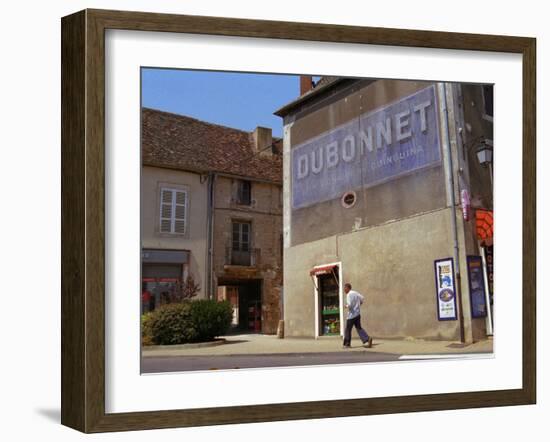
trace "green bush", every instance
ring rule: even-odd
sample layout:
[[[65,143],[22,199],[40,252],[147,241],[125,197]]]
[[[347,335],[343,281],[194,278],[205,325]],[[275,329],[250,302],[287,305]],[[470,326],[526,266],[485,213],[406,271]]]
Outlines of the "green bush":
[[[172,345],[195,341],[198,338],[191,318],[191,312],[190,303],[184,302],[164,305],[150,313],[150,320],[151,337],[154,344],[161,345]]]
[[[216,337],[226,334],[230,327],[232,318],[232,306],[228,301],[220,302],[212,300],[198,300],[167,304],[148,314],[148,318],[142,318],[142,325],[144,321],[143,334],[149,329],[152,343],[159,345],[171,345],[212,340]]]
[[[151,326],[151,313],[149,312],[141,315],[141,329],[142,345],[144,346],[153,345]]]
[[[200,341],[207,341],[212,340],[216,337],[226,334],[231,326],[233,310],[231,304],[227,301],[218,302],[213,300],[199,300],[191,302],[191,315],[194,326]]]

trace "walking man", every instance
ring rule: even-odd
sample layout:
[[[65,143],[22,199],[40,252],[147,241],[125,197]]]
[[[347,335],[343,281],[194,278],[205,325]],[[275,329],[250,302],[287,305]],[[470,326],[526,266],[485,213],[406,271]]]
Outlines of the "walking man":
[[[352,287],[350,283],[344,283],[344,291],[346,294],[346,307],[348,311],[343,344],[343,348],[350,348],[351,340],[351,332],[354,325],[364,346],[370,348],[372,345],[372,339],[361,326],[360,319],[360,306],[364,301],[364,297],[356,291],[352,290]]]

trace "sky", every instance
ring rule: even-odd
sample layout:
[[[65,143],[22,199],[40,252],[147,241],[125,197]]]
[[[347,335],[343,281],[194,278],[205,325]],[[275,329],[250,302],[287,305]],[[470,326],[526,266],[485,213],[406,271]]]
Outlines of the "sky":
[[[142,68],[142,106],[193,117],[201,120],[251,132],[257,126],[270,127],[273,131],[273,136],[282,137],[282,118],[272,115],[274,111],[297,98],[299,94],[299,77],[294,75],[237,73],[208,71],[197,71],[173,69]]]

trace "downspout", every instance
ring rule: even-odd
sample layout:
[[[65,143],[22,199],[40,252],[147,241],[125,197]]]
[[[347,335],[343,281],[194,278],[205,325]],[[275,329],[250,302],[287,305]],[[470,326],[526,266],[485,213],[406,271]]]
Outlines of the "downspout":
[[[207,191],[207,245],[206,268],[206,295],[208,299],[214,299],[213,292],[213,243],[214,209],[214,190],[215,174],[209,172],[208,176]]]
[[[459,320],[460,338],[461,344],[465,342],[464,320],[462,299],[461,284],[461,276],[459,256],[459,250],[458,231],[456,217],[456,210],[455,187],[453,161],[452,157],[450,132],[448,122],[449,117],[446,92],[447,88],[445,83],[442,84],[442,96],[444,117],[443,120],[446,141],[445,145],[447,156],[449,176],[449,182],[451,189],[450,195],[451,215],[451,222],[453,238],[453,242],[455,269],[456,294],[459,306],[458,310]]]

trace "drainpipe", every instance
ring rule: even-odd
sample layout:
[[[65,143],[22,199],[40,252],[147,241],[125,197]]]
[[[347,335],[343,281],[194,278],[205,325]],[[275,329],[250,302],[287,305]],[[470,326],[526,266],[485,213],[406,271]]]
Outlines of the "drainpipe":
[[[445,146],[447,153],[447,158],[449,174],[449,184],[451,188],[450,196],[451,214],[451,221],[453,240],[455,271],[456,292],[458,303],[458,309],[460,336],[461,343],[465,343],[465,336],[464,321],[461,286],[461,277],[459,255],[459,250],[458,231],[456,217],[456,208],[455,189],[454,176],[453,161],[452,157],[450,132],[448,122],[449,117],[446,92],[448,87],[443,82],[442,89],[442,94],[444,118],[443,121],[446,140]]]
[[[214,212],[214,184],[216,176],[213,172],[208,174],[207,193],[207,245],[206,268],[206,294],[207,298],[212,299],[214,298],[213,293],[213,250]]]

